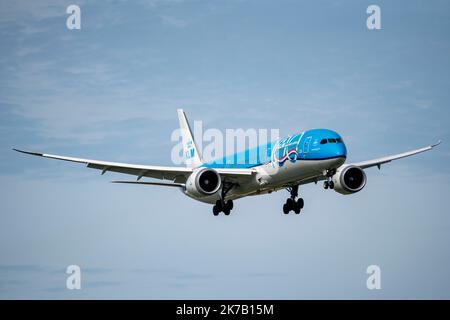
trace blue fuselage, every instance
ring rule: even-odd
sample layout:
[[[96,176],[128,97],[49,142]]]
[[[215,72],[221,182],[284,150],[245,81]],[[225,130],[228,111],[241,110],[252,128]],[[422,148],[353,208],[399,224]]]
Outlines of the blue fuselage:
[[[295,162],[298,160],[322,160],[340,158],[345,159],[347,154],[346,147],[340,135],[334,131],[326,129],[314,129],[280,139],[276,141],[261,145],[257,147],[223,157],[203,165],[203,167],[216,168],[250,168],[260,166],[272,162],[282,166],[288,161]]]

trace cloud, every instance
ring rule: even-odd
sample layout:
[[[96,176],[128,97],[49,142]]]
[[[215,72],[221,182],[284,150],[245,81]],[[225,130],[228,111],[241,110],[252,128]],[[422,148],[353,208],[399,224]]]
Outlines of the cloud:
[[[245,275],[249,277],[262,278],[266,278],[279,277],[283,277],[287,275],[281,273],[263,272],[251,272],[253,273],[249,273]]]
[[[103,288],[108,287],[117,286],[121,284],[121,282],[117,281],[87,281],[83,283],[83,287],[86,288]]]
[[[65,27],[65,20],[67,16],[66,10],[69,5],[73,4],[73,1],[67,0],[60,1],[58,0],[41,0],[37,1],[18,0],[14,1],[0,1],[0,32],[5,34],[25,36],[33,36],[47,32],[50,30],[50,24],[46,24],[46,22],[52,19],[59,18],[61,19],[61,25]],[[85,4],[85,0],[77,0],[77,5],[82,6]]]
[[[2,289],[6,287],[10,287],[23,285],[25,282],[26,281],[11,279],[0,279],[0,289]]]
[[[45,270],[46,269],[42,267],[37,265],[0,265],[0,275],[6,273],[30,273],[41,272]]]
[[[159,16],[164,24],[178,28],[184,28],[188,26],[189,24],[188,20],[172,17],[174,16],[164,15],[159,15]]]
[[[144,5],[146,5],[152,7],[152,8],[155,7],[166,5],[180,4],[185,3],[188,1],[186,0],[140,0],[139,2]]]
[[[65,1],[49,0],[32,1],[22,0],[18,0],[14,1],[4,1],[0,2],[0,21],[3,23],[30,20],[39,21],[60,16],[64,16],[66,13],[67,4],[65,7]]]
[[[194,281],[199,280],[210,279],[212,276],[208,274],[204,274],[188,273],[184,273],[176,276],[176,279],[181,280]]]
[[[426,110],[431,109],[433,105],[433,101],[430,99],[419,99],[415,101],[415,104],[418,108]]]

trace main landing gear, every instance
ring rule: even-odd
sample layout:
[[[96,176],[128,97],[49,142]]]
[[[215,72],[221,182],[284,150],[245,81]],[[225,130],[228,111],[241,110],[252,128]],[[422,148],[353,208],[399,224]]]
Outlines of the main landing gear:
[[[213,207],[213,212],[214,216],[218,216],[220,212],[222,212],[226,215],[228,216],[233,208],[233,201],[231,200],[226,201],[226,202],[221,200],[217,200],[215,205]]]
[[[218,216],[220,212],[224,212],[223,213],[228,216],[233,208],[233,201],[231,200],[225,201],[225,197],[228,192],[232,189],[233,185],[231,184],[224,184],[222,187],[220,198],[213,207],[213,214],[214,216]]]
[[[336,173],[336,169],[329,169],[331,170],[326,170],[325,175],[327,179],[324,183],[323,185],[324,189],[334,189],[334,182],[332,180],[332,176]]]
[[[290,193],[291,197],[287,199],[285,204],[283,206],[283,213],[287,215],[290,211],[294,211],[296,213],[294,214],[299,214],[301,210],[304,206],[304,200],[300,197],[297,201],[296,199],[298,195],[298,190],[299,186],[297,185],[298,186],[294,186],[287,189]]]

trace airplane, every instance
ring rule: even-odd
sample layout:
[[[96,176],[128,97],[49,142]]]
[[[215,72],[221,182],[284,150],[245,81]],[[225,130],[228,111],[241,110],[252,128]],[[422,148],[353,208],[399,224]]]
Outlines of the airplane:
[[[77,158],[13,149],[18,152],[30,155],[85,164],[89,168],[101,170],[102,175],[107,172],[115,172],[137,176],[136,181],[111,181],[115,183],[163,186],[178,188],[186,195],[196,200],[213,205],[212,211],[215,217],[221,212],[228,216],[233,208],[233,201],[248,196],[268,194],[285,188],[290,194],[283,206],[283,213],[287,214],[292,211],[297,215],[304,208],[304,201],[298,194],[299,186],[324,180],[323,187],[345,195],[357,193],[363,189],[367,181],[365,169],[376,166],[380,169],[382,165],[395,160],[415,155],[432,149],[441,143],[441,140],[432,145],[406,152],[361,162],[346,164],[347,148],[342,138],[337,132],[327,129],[312,129],[264,144],[255,148],[236,153],[205,163],[194,139],[189,123],[183,110],[177,109],[185,167],[139,165]],[[139,181],[144,177],[167,181]],[[246,161],[235,161],[243,156]]]

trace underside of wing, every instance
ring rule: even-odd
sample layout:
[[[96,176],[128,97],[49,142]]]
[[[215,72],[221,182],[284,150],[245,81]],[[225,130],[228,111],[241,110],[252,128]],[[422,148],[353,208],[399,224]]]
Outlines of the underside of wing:
[[[241,185],[246,183],[251,179],[253,178],[253,175],[257,172],[253,169],[213,169],[218,172],[221,177],[222,181],[229,183],[231,183],[237,185]]]
[[[185,187],[185,184],[179,183],[172,183],[158,182],[140,181],[110,181],[113,183],[122,184],[126,184],[145,185],[166,186],[172,187],[176,187],[181,188]]]
[[[56,155],[13,149],[18,152],[30,155],[59,160],[85,164],[89,168],[101,170],[103,174],[107,172],[113,172],[127,174],[137,176],[138,182],[141,178],[145,177],[164,180],[170,180],[175,183],[180,184],[184,184],[189,176],[196,168],[177,167],[141,165],[95,160]],[[223,180],[228,182],[237,184],[245,182],[255,172],[254,169],[237,169],[222,168],[218,169],[215,169],[220,175]]]
[[[20,150],[14,149],[15,151],[31,155],[47,158],[86,164],[87,167],[95,169],[101,170],[103,174],[107,172],[114,172],[128,174],[137,176],[137,181],[143,177],[147,177],[159,179],[165,179],[175,181],[179,183],[185,182],[188,176],[192,173],[193,168],[177,167],[153,166],[130,164],[95,160],[78,158],[54,155]]]
[[[414,155],[431,150],[433,148],[441,143],[441,139],[438,142],[432,145],[418,149],[394,155],[387,156],[376,159],[360,162],[351,164],[357,166],[363,169],[375,166],[378,166],[379,169],[382,164],[383,164],[399,159],[407,157]]]

